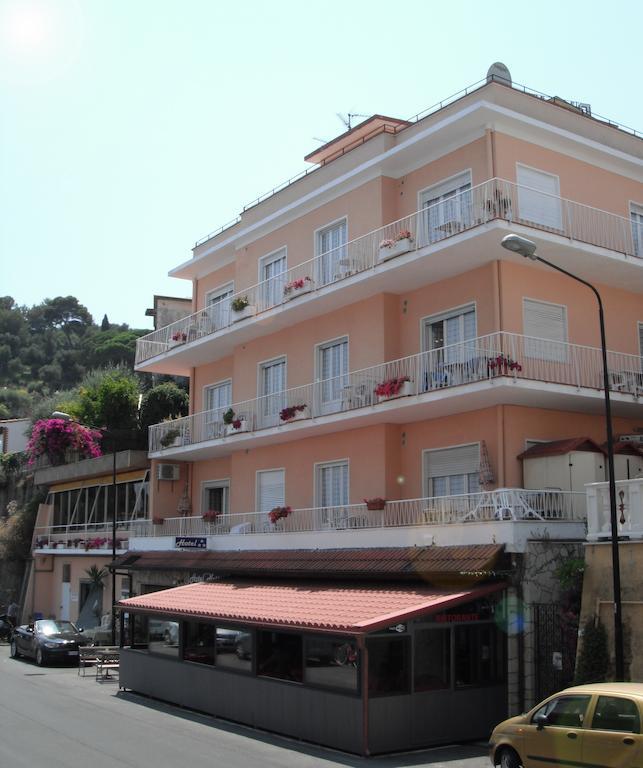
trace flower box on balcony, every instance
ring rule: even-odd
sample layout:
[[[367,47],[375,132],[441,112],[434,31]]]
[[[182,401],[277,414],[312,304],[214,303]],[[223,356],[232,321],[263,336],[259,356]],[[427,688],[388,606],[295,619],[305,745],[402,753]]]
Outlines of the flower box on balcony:
[[[378,255],[378,261],[382,262],[403,254],[411,250],[413,241],[409,233],[406,232],[398,234],[394,240],[384,240],[380,243]],[[409,235],[407,236],[399,236],[401,235]]]
[[[168,343],[170,348],[172,347],[183,344],[187,341],[187,333],[180,331],[176,331],[178,332],[173,333]]]
[[[386,500],[380,497],[376,497],[369,499],[364,499],[364,503],[366,504],[367,510],[372,511],[379,511],[384,510],[386,504]]]
[[[306,277],[296,279],[284,285],[283,289],[284,301],[288,301],[293,299],[300,295],[310,292],[313,288],[314,284],[312,280],[309,276],[304,276]]]
[[[382,402],[388,400],[413,394],[413,382],[407,377],[397,377],[384,381],[377,385],[374,391],[378,402]]]
[[[308,405],[303,404],[284,407],[280,412],[280,419],[283,423],[310,418],[310,413]]]
[[[230,424],[226,424],[226,435],[230,435],[248,431],[248,427],[247,420],[243,418],[233,420]]]

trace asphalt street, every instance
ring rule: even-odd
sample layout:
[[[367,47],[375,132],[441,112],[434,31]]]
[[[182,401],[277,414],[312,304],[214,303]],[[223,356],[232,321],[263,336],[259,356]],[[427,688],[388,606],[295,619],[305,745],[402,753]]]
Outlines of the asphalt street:
[[[86,677],[79,676],[73,667],[38,667],[31,661],[10,659],[7,645],[0,645],[0,768],[33,768],[40,765],[49,768],[214,768],[246,768],[250,766],[297,768],[312,766],[373,766],[381,767],[429,766],[439,768],[490,768],[490,763],[483,744],[457,745],[415,753],[367,759],[350,756],[263,733],[168,705],[128,692],[119,692],[116,682],[97,683],[90,669]]]

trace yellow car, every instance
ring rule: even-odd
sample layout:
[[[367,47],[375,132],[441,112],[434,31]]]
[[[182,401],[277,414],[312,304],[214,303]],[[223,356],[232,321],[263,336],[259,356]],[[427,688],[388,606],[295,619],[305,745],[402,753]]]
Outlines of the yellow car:
[[[599,768],[643,768],[643,737],[640,730],[643,717],[643,683],[597,683],[568,688],[546,699],[527,713],[504,721],[493,729],[489,744],[491,762],[504,768],[542,768],[568,766]]]

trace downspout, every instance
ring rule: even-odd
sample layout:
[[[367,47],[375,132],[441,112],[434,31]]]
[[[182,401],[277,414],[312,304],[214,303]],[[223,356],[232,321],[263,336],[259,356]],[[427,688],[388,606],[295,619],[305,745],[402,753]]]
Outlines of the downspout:
[[[487,175],[489,179],[496,177],[496,168],[495,145],[495,130],[487,127],[485,130],[487,165]]]
[[[501,404],[497,410],[498,455],[499,459],[497,483],[498,487],[505,487],[506,483],[505,428],[505,405]],[[493,277],[494,291],[496,299],[494,303],[494,321],[496,329],[499,334],[503,332],[503,308],[502,301],[503,297],[502,286],[502,261],[497,259],[494,263]],[[502,336],[499,336],[500,341],[502,346]]]
[[[368,693],[368,652],[365,639],[365,636],[357,636],[357,643],[360,662],[359,667],[361,682],[362,714],[362,754],[367,757],[370,755],[369,742]]]

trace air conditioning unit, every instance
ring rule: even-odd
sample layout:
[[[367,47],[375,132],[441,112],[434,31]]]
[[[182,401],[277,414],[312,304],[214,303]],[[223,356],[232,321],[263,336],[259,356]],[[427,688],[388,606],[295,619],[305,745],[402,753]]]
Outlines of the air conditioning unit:
[[[620,435],[618,439],[620,443],[621,442],[625,442],[638,443],[643,445],[643,434],[634,434],[632,435]]]
[[[179,479],[180,469],[178,464],[174,464],[161,463],[157,465],[157,479],[162,480],[169,480],[174,481]]]

